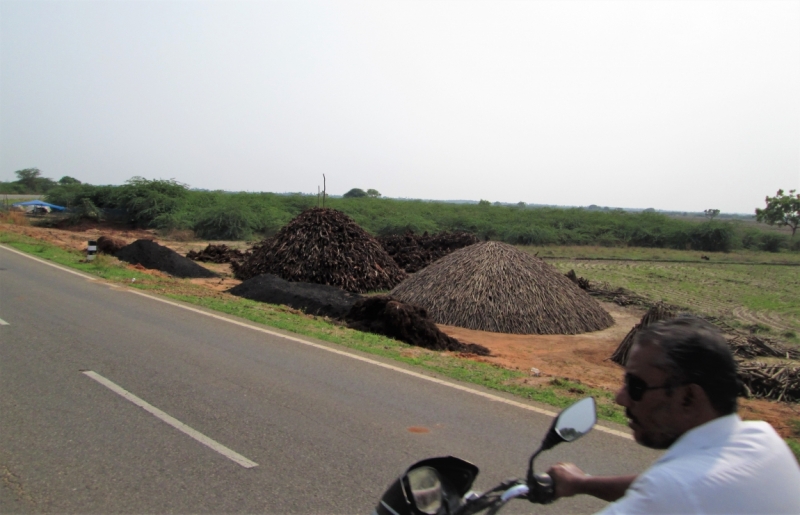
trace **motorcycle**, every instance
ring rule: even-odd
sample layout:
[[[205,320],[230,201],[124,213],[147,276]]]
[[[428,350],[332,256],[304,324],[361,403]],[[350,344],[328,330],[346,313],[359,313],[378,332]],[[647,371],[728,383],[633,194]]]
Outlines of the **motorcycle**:
[[[452,456],[430,458],[415,463],[387,489],[372,514],[377,515],[471,515],[486,510],[487,515],[495,514],[512,499],[523,498],[533,503],[548,504],[554,500],[554,482],[548,474],[536,474],[534,470],[534,460],[542,452],[562,442],[573,442],[590,431],[596,422],[596,406],[593,397],[588,397],[577,402],[562,411],[554,420],[547,434],[536,451],[531,455],[525,479],[510,479],[481,494],[469,490],[479,472],[479,468],[468,462]]]

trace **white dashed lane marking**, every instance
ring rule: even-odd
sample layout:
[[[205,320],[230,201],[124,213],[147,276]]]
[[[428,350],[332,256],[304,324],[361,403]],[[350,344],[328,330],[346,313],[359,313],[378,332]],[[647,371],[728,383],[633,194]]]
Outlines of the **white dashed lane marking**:
[[[82,373],[129,401],[138,406],[159,419],[187,435],[245,468],[252,468],[259,465],[199,432],[150,404],[111,381],[100,375],[92,371],[83,371]]]

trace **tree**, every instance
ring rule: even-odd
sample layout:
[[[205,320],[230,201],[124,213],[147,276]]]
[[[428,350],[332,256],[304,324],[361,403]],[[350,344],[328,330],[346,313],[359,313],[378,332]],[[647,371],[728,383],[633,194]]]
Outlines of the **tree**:
[[[374,189],[369,189],[366,191],[366,195],[371,198],[377,198],[381,197],[381,193]]]
[[[343,195],[344,198],[358,198],[365,197],[369,194],[363,190],[359,188],[353,188]]]
[[[63,176],[60,180],[59,178],[58,184],[62,185],[81,184],[83,184],[78,180],[69,176]]]
[[[37,168],[30,168],[26,169],[19,170],[15,172],[18,178],[18,182],[23,184],[28,192],[36,192],[36,185],[37,179],[41,178],[41,171]]]
[[[704,215],[710,219],[712,222],[714,218],[720,214],[720,210],[718,209],[708,209],[704,210]]]
[[[756,217],[757,221],[771,225],[783,226],[787,226],[791,228],[793,238],[800,222],[800,194],[796,194],[796,190],[790,190],[788,195],[780,188],[775,197],[766,196],[765,201],[767,206],[763,209],[756,208]]]
[[[127,210],[128,214],[139,227],[155,227],[164,228],[171,224],[170,216],[178,211],[188,193],[188,186],[173,180],[150,180],[137,176],[128,180],[125,185],[116,190],[116,202]]]
[[[487,206],[491,205],[491,202],[487,200],[483,199],[481,199],[478,203],[479,206]]]

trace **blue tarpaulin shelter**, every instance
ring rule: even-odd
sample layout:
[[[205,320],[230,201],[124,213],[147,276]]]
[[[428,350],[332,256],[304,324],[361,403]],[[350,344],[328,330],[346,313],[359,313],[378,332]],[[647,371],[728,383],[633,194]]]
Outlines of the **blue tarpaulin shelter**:
[[[33,207],[37,206],[48,207],[53,210],[63,211],[67,208],[59,206],[52,204],[39,200],[30,200],[32,201],[20,202],[12,204],[12,207],[24,207],[33,206]]]

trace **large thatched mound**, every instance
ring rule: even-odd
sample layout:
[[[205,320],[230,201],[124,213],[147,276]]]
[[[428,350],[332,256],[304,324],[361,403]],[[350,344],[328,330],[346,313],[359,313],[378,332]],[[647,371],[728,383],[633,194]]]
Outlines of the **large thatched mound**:
[[[313,283],[334,286],[356,293],[391,289],[407,277],[377,241],[345,214],[332,209],[313,208],[302,213],[281,229],[274,237],[256,245],[241,264],[233,263],[234,274],[238,279],[245,280],[260,274],[274,274],[288,281]]]
[[[436,323],[487,331],[518,334],[576,334],[604,329],[613,325],[613,319],[596,301],[553,267],[541,260],[510,245],[498,242],[482,242],[460,249],[442,258],[414,275],[392,290],[391,295],[401,301],[423,307]]]

